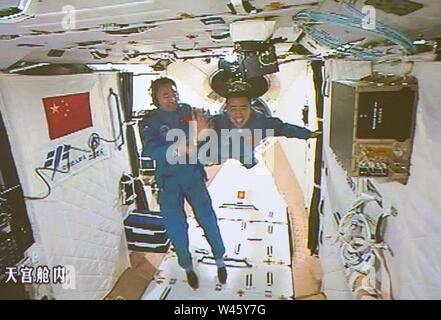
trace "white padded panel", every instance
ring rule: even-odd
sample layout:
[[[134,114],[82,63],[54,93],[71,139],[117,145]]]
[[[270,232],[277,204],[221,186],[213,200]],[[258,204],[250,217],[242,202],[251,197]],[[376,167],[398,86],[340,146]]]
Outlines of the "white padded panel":
[[[398,212],[398,216],[388,219],[385,234],[385,241],[392,249],[394,256],[387,256],[387,263],[391,273],[393,293],[395,299],[438,299],[441,295],[441,278],[439,274],[441,267],[441,252],[437,249],[441,244],[441,222],[437,215],[441,206],[441,201],[436,187],[441,176],[439,165],[441,158],[441,136],[439,128],[441,113],[439,106],[441,95],[438,84],[441,80],[441,62],[417,62],[413,71],[419,82],[419,102],[417,112],[417,121],[410,180],[406,186],[395,182],[385,183],[375,183],[385,202],[394,206]],[[346,182],[346,174],[337,163],[330,147],[325,147],[325,160],[329,175],[322,181],[327,185],[329,206],[325,214],[324,225],[325,235],[335,234],[335,222],[327,216],[336,211],[343,212],[349,209],[354,200],[355,195]],[[361,63],[338,61],[329,61],[327,65],[327,70],[332,79],[358,78],[370,74],[370,63]],[[319,252],[324,269],[324,282],[333,277],[337,267],[330,246],[325,243]],[[340,292],[344,285],[342,277],[342,283],[327,283],[325,292],[332,298],[335,292]],[[324,119],[329,119],[328,109],[329,99],[326,99]],[[325,121],[325,140],[329,135],[329,121]],[[399,68],[407,69],[408,66],[396,66],[398,74],[403,71]],[[329,145],[326,139],[324,145]],[[377,67],[381,73],[381,68]]]
[[[123,171],[128,171],[129,167],[127,148],[123,147],[122,151],[117,151],[114,144],[103,145],[105,155],[81,167],[71,167],[72,172],[53,182],[50,196],[43,200],[26,201],[27,206],[36,240],[37,245],[41,246],[44,255],[39,261],[46,261],[49,266],[70,265],[75,267],[76,290],[65,290],[59,285],[54,286],[54,295],[56,299],[99,299],[104,297],[112,288],[121,273],[128,265],[128,253],[124,235],[122,217],[127,208],[119,205],[119,190],[118,182]],[[63,144],[86,148],[89,135],[93,132],[97,132],[104,138],[112,138],[112,118],[106,101],[110,86],[117,91],[116,75],[94,75],[45,77],[4,76],[0,78],[0,85],[3,103],[1,111],[6,123],[13,153],[24,192],[26,196],[42,196],[46,191],[45,186],[35,173],[34,168],[42,166],[49,151]],[[90,103],[94,126],[58,139],[50,141],[48,136],[42,98],[74,93],[90,91]]]

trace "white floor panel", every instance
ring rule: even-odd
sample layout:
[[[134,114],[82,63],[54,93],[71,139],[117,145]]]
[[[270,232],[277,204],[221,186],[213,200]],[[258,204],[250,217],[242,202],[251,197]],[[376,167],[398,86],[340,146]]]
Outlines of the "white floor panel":
[[[208,188],[212,198],[214,208],[218,213],[218,208],[224,204],[241,202],[244,204],[253,204],[260,212],[267,213],[272,212],[285,214],[286,210],[286,205],[282,195],[280,195],[275,185],[273,177],[267,168],[262,165],[257,165],[251,169],[246,169],[237,160],[228,160],[222,167]],[[238,199],[237,196],[238,191],[244,191],[245,195],[244,199]]]
[[[260,265],[249,268],[236,268],[228,267],[228,279],[226,285],[221,285],[217,279],[217,269],[215,265],[209,265],[201,263],[195,263],[195,269],[199,278],[199,290],[194,290],[190,288],[185,279],[185,271],[176,267],[177,261],[175,255],[168,255],[167,259],[161,264],[160,268],[155,276],[155,279],[144,294],[143,299],[148,300],[169,299],[169,300],[192,299],[224,300],[251,299],[261,300],[266,299],[290,299],[293,295],[291,269],[288,267]]]
[[[201,228],[193,217],[188,218],[188,231],[193,263],[199,279],[199,290],[193,290],[187,283],[185,271],[179,267],[175,251],[171,250],[163,260],[154,279],[147,289],[142,299],[147,300],[156,300],[160,299],[181,300],[191,299],[200,300],[241,300],[292,299],[294,294],[293,290],[289,231],[285,201],[277,191],[272,177],[266,168],[259,165],[250,170],[244,168],[236,161],[228,161],[221,169],[211,184],[209,190],[218,219],[218,224],[225,244],[228,279],[224,286],[219,283],[217,277],[217,268],[209,245]],[[243,205],[255,206],[258,210],[248,209],[238,209]],[[224,208],[218,207],[226,204],[231,204]],[[242,193],[240,198],[238,192]]]
[[[255,264],[278,264],[287,266],[291,264],[291,254],[289,244],[288,225],[261,222],[231,221],[225,220],[219,220],[218,224],[223,238],[226,251],[226,256],[230,258],[242,259],[247,258],[250,263]],[[191,251],[197,252],[206,251],[208,256],[212,256],[210,247],[206,239],[203,235],[203,230],[199,227],[193,219],[189,219],[189,225],[190,245]]]
[[[263,221],[277,223],[275,222],[284,223],[288,223],[286,210],[286,206],[283,210],[279,211],[269,211],[265,212],[248,209],[219,208],[215,208],[216,214],[218,219],[240,220],[251,221]]]

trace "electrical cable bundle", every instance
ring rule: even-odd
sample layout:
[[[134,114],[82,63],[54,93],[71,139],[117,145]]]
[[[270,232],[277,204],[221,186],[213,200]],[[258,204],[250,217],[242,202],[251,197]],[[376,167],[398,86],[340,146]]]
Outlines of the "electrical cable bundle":
[[[364,48],[359,46],[354,43],[344,43],[336,38],[331,36],[326,32],[322,30],[318,30],[311,26],[306,24],[302,26],[305,33],[313,39],[320,44],[330,48],[334,51],[339,54],[345,55],[349,55],[366,60],[373,60],[381,57],[385,54],[378,50],[368,48]]]
[[[376,262],[384,266],[386,272],[382,274],[382,281],[385,285],[383,296],[388,298],[392,296],[391,283],[389,271],[382,253],[383,250],[389,250],[389,246],[385,245],[380,234],[384,220],[389,216],[394,214],[394,209],[392,207],[382,212],[376,220],[364,213],[365,204],[378,200],[376,198],[366,194],[362,195],[345,215],[341,219],[337,216],[338,228],[338,235],[335,240],[340,242],[340,255],[348,276],[351,289],[357,297],[363,292],[372,298],[379,298],[383,295],[380,290],[377,290],[376,275]],[[356,286],[356,282],[361,280],[361,285]]]
[[[379,21],[375,21],[375,28],[371,30],[370,28],[366,31],[372,32],[381,36],[403,47],[408,53],[412,54],[416,53],[417,49],[412,40],[405,35],[399,31]],[[367,16],[358,9],[352,5],[351,5],[343,0],[339,2],[347,9],[357,17],[355,18],[360,21],[358,25],[356,24],[351,26],[356,28],[360,28],[361,24],[360,22]],[[361,29],[366,30],[365,28]]]
[[[360,207],[356,207],[354,206],[342,219],[339,226],[339,232],[342,242],[340,254],[346,268],[350,268],[364,274],[367,274],[375,262],[375,256],[372,245],[375,243],[375,233],[371,232],[375,229],[375,222],[368,216],[359,211]]]
[[[301,27],[305,33],[320,44],[330,48],[336,52],[345,55],[352,55],[357,58],[361,58],[367,60],[373,60],[384,55],[381,51],[360,46],[353,43],[344,43],[340,40],[330,35],[326,32],[318,29],[314,27],[315,24],[326,22],[346,27],[354,28],[378,35],[383,38],[387,39],[404,48],[407,52],[412,54],[416,52],[416,48],[411,39],[410,39],[400,32],[378,21],[375,21],[375,28],[367,28],[363,27],[363,20],[367,16],[356,8],[343,1],[341,4],[352,13],[352,17],[334,13],[321,12],[306,10],[300,11],[294,18],[294,20],[302,23]]]

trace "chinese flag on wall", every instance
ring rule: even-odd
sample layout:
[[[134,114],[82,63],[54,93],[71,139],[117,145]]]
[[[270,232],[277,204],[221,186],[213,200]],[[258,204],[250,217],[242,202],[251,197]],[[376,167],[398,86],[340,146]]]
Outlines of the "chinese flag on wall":
[[[92,121],[92,117],[90,107],[89,93],[79,93],[70,95],[54,97],[42,98],[48,125],[50,139],[53,140],[81,130],[93,126]]]

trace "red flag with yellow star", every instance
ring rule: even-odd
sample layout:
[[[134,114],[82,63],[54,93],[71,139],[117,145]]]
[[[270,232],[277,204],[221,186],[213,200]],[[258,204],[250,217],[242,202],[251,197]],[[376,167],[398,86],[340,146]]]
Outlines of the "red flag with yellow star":
[[[43,98],[43,103],[46,115],[48,126],[50,139],[53,140],[81,130],[93,126],[92,121],[92,117],[90,107],[89,92],[85,93],[81,93],[63,96]]]

